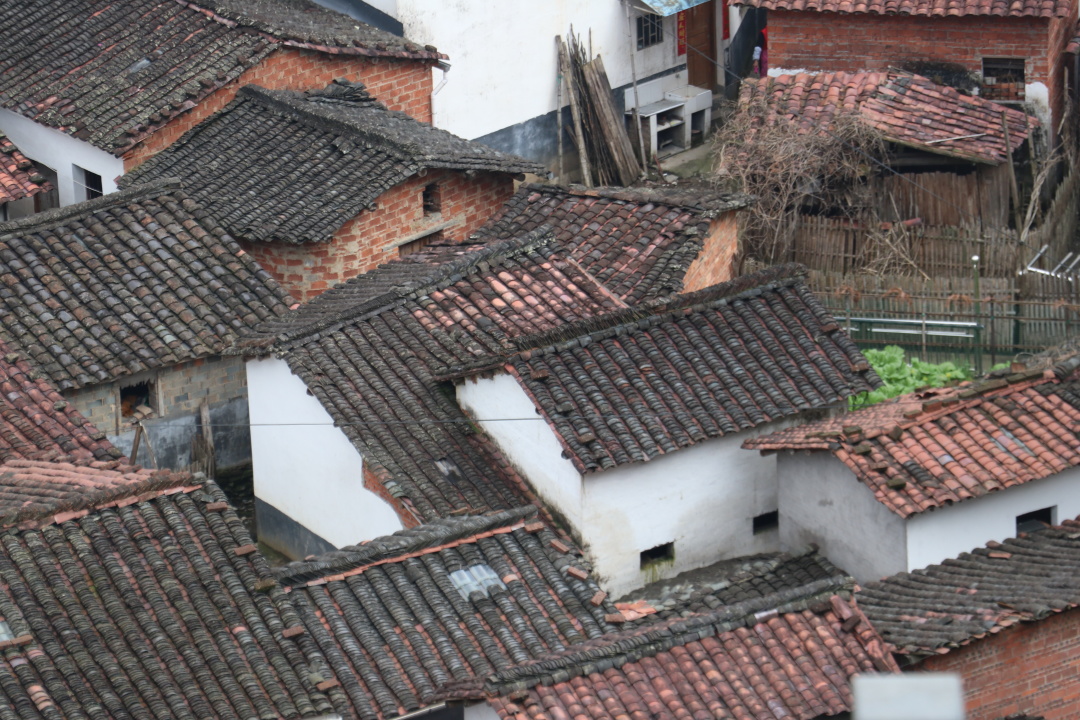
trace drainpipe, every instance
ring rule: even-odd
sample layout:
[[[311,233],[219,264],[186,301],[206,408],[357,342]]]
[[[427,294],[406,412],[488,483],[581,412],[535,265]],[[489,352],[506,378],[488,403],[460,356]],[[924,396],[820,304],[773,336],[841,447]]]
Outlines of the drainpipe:
[[[436,126],[435,119],[435,96],[441,91],[448,81],[448,73],[451,68],[451,64],[444,60],[439,60],[436,66],[442,73],[441,80],[437,86],[433,88],[430,98],[430,102],[432,117],[432,127]]]

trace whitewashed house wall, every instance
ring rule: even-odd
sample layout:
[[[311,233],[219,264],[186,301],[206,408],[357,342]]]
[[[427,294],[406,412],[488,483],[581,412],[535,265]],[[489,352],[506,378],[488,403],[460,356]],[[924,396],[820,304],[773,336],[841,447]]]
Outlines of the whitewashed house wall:
[[[743,441],[759,434],[774,432],[792,423],[784,420],[734,435],[712,439],[654,459],[582,475],[562,453],[562,446],[547,422],[537,414],[531,399],[512,376],[499,373],[491,378],[468,379],[457,385],[458,402],[479,424],[529,481],[534,491],[570,525],[607,589],[615,598],[657,580],[728,558],[779,549],[780,535],[776,529],[753,534],[753,517],[777,510],[776,459],[740,449]],[[641,552],[674,542],[674,561],[641,568]]]
[[[390,534],[402,529],[401,521],[389,503],[363,486],[363,460],[361,455],[316,398],[309,394],[304,382],[293,374],[282,358],[249,359],[247,367],[252,456],[259,539],[290,556],[303,556]],[[310,478],[316,485],[304,483]]]

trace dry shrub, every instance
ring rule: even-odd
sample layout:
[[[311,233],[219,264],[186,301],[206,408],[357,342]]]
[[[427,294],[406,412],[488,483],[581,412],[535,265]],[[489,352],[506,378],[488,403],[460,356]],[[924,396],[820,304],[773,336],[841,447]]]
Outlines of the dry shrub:
[[[790,260],[799,214],[806,213],[844,217],[865,222],[871,203],[867,180],[877,169],[875,160],[884,157],[885,143],[877,132],[870,128],[852,111],[833,116],[827,131],[800,132],[797,122],[775,115],[763,98],[755,98],[739,108],[714,137],[716,157],[714,179],[724,190],[747,192],[757,199],[748,210],[743,242],[746,255],[770,264]]]

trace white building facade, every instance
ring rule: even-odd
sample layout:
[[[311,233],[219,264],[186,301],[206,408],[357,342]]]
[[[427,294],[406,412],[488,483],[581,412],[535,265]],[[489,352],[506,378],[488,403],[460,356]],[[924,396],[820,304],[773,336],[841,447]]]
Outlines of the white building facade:
[[[265,358],[247,361],[248,399],[255,498],[259,540],[292,558],[300,558],[393,533],[403,528],[395,511],[386,501],[363,486],[363,457],[330,416],[283,359]]]
[[[784,549],[799,548],[813,542],[826,557],[862,582],[871,582],[896,573],[920,569],[994,542],[1017,536],[1020,516],[1043,511],[1052,523],[1080,516],[1080,468],[1073,468],[1051,476],[903,518],[886,507],[842,462],[827,452],[780,451],[777,455],[780,542]]]
[[[457,384],[457,400],[522,473],[543,502],[567,523],[590,559],[605,588],[616,598],[652,582],[725,559],[780,549],[780,536],[773,518],[777,509],[776,458],[743,451],[740,444],[750,437],[776,431],[800,420],[780,421],[728,436],[710,439],[645,462],[627,464],[603,471],[581,474],[563,454],[563,448],[551,426],[536,414],[534,403],[511,375],[498,374],[490,378],[468,379]]]

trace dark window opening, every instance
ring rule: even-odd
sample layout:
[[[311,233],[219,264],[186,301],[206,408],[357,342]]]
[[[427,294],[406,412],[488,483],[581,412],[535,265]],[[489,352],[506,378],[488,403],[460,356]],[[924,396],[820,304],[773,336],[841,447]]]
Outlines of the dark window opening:
[[[772,511],[757,516],[753,518],[753,535],[761,534],[778,528],[779,524],[779,515],[778,511]]]
[[[155,410],[153,399],[153,382],[145,381],[121,387],[120,391],[121,409],[121,417],[128,418],[134,416],[139,409],[143,408],[142,413],[146,413],[146,409]]]
[[[661,16],[652,14],[645,14],[637,17],[636,25],[637,49],[641,50],[660,43],[663,41],[663,19]]]
[[[640,552],[640,568],[644,569],[654,564],[665,562],[669,562],[674,560],[674,543],[671,542]]]
[[[1016,516],[1016,529],[1017,533],[1025,533],[1039,530],[1046,526],[1053,525],[1055,521],[1054,517],[1056,510],[1056,506],[1052,506]]]
[[[999,101],[1023,101],[1025,97],[1025,60],[1021,58],[983,58],[983,83],[980,95],[988,99]]]
[[[440,231],[431,233],[422,237],[403,244],[398,247],[399,258],[416,253],[433,244],[443,241],[443,233]]]
[[[423,211],[425,215],[437,214],[441,212],[441,192],[438,184],[428,184],[423,190],[422,198],[423,202]]]
[[[103,196],[103,188],[102,177],[98,174],[87,170],[76,165],[74,168],[75,196],[85,200],[89,200]]]

